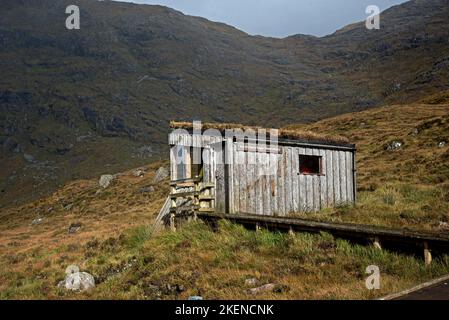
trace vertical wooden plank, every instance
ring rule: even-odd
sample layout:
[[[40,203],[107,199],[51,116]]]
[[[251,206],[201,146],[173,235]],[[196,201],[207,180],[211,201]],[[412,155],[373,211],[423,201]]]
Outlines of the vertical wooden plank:
[[[347,188],[346,169],[347,165],[346,164],[346,158],[344,150],[339,152],[340,162],[340,168],[339,173],[340,171],[341,196],[342,203],[346,203],[348,202],[347,193]]]
[[[257,173],[258,168],[257,163],[257,153],[252,151],[252,147],[248,146],[251,149],[246,152],[247,158],[246,166],[247,180],[246,188],[247,196],[247,213],[255,214],[259,214],[259,203],[258,199],[260,191],[259,190],[259,185],[257,179]]]
[[[277,197],[278,209],[278,213],[281,217],[286,215],[285,196],[285,170],[283,164],[283,159],[285,155],[285,147],[281,145],[281,152],[277,158]]]
[[[176,156],[175,152],[176,146],[172,146],[170,149],[170,176],[172,181],[175,180],[176,180]]]
[[[320,197],[321,209],[326,208],[328,205],[327,201],[328,197],[327,188],[327,166],[326,151],[322,149],[320,151],[319,149],[319,154],[321,157],[321,166],[322,174],[320,177]]]
[[[247,213],[247,187],[246,166],[246,160],[247,156],[245,152],[243,151],[239,151],[241,164],[240,168],[240,172],[239,172],[241,184],[240,185],[240,206],[242,213]]]
[[[346,162],[346,177],[347,195],[347,199],[348,203],[353,203],[353,191],[352,184],[353,186],[352,173],[352,153],[350,152],[345,152]]]
[[[286,203],[286,213],[288,214],[292,213],[293,209],[293,203],[292,196],[293,198],[292,189],[292,166],[291,168],[292,160],[291,162],[292,152],[291,147],[286,147],[286,157],[285,155],[283,166],[284,164],[286,172],[285,181]]]
[[[307,178],[303,174],[299,174],[299,211],[303,212],[307,211]],[[299,155],[306,155],[306,153],[305,148],[298,148],[298,163],[299,163]],[[300,164],[298,164],[298,171],[299,173],[299,166]]]
[[[256,209],[257,214],[261,215],[265,214],[264,210],[265,210],[264,204],[265,206],[266,201],[264,201],[264,182],[263,153],[261,152],[257,152],[256,157],[255,183],[257,192]]]
[[[333,172],[333,152],[330,150],[326,150],[326,169],[327,193],[326,198],[327,196],[327,205],[330,206],[334,206],[334,193]]]
[[[271,193],[269,170],[269,159],[270,161],[269,153],[263,150],[262,149],[261,155],[263,172],[262,173],[262,184],[263,210],[262,214],[267,215],[271,215]]]
[[[224,151],[221,147],[215,151],[217,167],[216,168],[216,194],[215,198],[216,212],[225,213],[226,209],[226,204],[225,181],[224,158]]]
[[[270,159],[269,168],[269,178],[271,202],[271,215],[277,215],[278,211],[278,195],[277,168],[278,154],[273,151],[269,154]]]
[[[292,185],[292,210],[296,213],[300,211],[299,198],[299,160],[298,148],[294,147],[292,148],[291,149],[291,167],[292,173],[291,171]]]
[[[227,188],[226,192],[228,192],[229,209],[229,213],[234,213],[234,186],[233,179],[234,181],[233,166],[233,144],[232,139],[228,139],[225,143],[225,165],[227,166],[227,170],[224,171],[227,175]]]
[[[185,158],[184,156],[185,162],[185,178],[192,178],[191,169],[191,149],[189,146],[185,146],[184,149],[185,150],[184,152]]]
[[[341,204],[340,175],[340,162],[339,151],[333,151],[333,164],[334,192],[335,206],[337,206]]]
[[[321,194],[320,196],[321,189],[321,185],[320,180],[321,178],[319,174],[314,175],[316,174],[312,175],[313,181],[313,190],[314,195],[313,204],[313,211],[319,211],[321,208]],[[312,154],[315,156],[320,156],[320,152],[319,149],[312,149]]]
[[[210,164],[208,159],[209,155],[209,150],[207,147],[202,150],[202,154],[203,168],[203,181],[207,183],[211,182],[210,181]]]
[[[237,143],[233,143],[233,155],[232,153],[233,161],[233,169],[232,173],[233,177],[233,194],[234,200],[233,204],[234,208],[234,213],[239,213],[240,211],[240,190],[239,183],[240,185],[239,175],[240,165],[238,162],[238,155],[239,153]]]

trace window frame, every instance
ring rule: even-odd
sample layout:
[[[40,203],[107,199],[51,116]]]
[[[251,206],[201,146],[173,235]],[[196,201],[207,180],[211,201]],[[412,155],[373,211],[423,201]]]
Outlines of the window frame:
[[[298,157],[299,170],[298,173],[299,175],[310,176],[324,176],[325,174],[323,168],[323,156],[319,155],[313,155],[303,154],[299,154]],[[303,157],[316,158],[318,159],[318,172],[301,172],[301,158],[305,158]]]

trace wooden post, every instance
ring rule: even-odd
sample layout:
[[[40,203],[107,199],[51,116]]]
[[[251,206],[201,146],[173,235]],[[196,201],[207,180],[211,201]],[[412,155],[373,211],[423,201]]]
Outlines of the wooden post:
[[[295,233],[294,232],[292,227],[290,227],[289,230],[289,232],[288,232],[290,236],[294,236]]]
[[[171,231],[175,232],[176,231],[175,220],[175,214],[171,213],[170,216],[170,227]]]
[[[258,223],[256,223],[256,225],[255,229],[257,232],[261,230],[260,224]]]
[[[375,237],[373,241],[373,246],[377,249],[381,250],[382,248],[379,237]]]
[[[427,241],[425,241],[424,244],[424,256],[425,264],[426,266],[431,264],[432,258],[431,253],[431,249],[430,251],[429,245]]]

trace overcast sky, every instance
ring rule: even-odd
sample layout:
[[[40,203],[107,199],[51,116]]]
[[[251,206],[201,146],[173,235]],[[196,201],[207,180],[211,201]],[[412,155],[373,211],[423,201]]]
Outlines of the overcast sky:
[[[129,2],[164,5],[178,10],[186,14],[203,17],[213,21],[223,22],[253,35],[260,35],[278,37],[283,37],[299,33],[320,36],[329,34],[346,25],[366,18],[365,10],[368,5],[376,5],[383,10],[400,3],[406,2],[406,0],[120,0]]]

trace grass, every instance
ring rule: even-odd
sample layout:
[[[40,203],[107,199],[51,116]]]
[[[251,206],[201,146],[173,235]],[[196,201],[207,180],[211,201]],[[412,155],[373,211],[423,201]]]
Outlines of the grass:
[[[216,233],[202,223],[188,223],[175,233],[165,232],[156,235],[151,233],[151,225],[169,191],[168,180],[155,185],[152,181],[155,171],[167,162],[160,162],[146,166],[147,172],[143,178],[134,177],[131,171],[120,174],[108,189],[99,191],[97,179],[73,181],[50,196],[24,205],[3,209],[0,214],[0,299],[185,299],[191,295],[200,295],[208,299],[372,299],[413,286],[419,283],[449,273],[448,255],[436,256],[430,267],[425,267],[421,256],[407,255],[355,244],[324,234],[313,235],[304,233],[291,235],[263,230],[257,233],[226,222],[221,223]],[[449,219],[448,146],[438,147],[437,142],[441,140],[449,141],[448,106],[415,104],[407,106],[391,106],[325,120],[305,128],[309,130],[345,135],[358,146],[358,200],[356,205],[325,209],[318,213],[298,214],[303,217],[324,220],[446,232]],[[64,277],[66,267],[73,264],[94,275],[98,286],[88,293],[72,293],[56,287]],[[379,266],[381,273],[381,289],[372,291],[365,289],[366,269],[370,264]],[[252,295],[247,292],[246,278],[258,278],[259,285],[276,283],[275,290]],[[396,151],[387,151],[384,144],[396,139],[403,141],[403,148]],[[68,235],[69,224],[82,223],[81,230]],[[141,193],[139,189],[151,185],[156,189],[151,193]],[[37,217],[43,218],[42,224],[30,224]]]
[[[347,114],[308,125],[294,125],[286,128],[298,128],[331,134],[337,134],[345,136],[357,145],[357,171],[358,197],[356,206],[325,210],[316,214],[302,214],[300,215],[325,220],[361,223],[422,230],[447,231],[445,223],[449,222],[449,146],[438,147],[440,141],[449,141],[449,106],[444,99],[436,99],[440,96],[432,96],[431,100],[443,101],[447,104],[416,104],[388,106],[356,113]],[[403,147],[395,151],[386,150],[386,145],[392,140],[403,141]],[[443,92],[441,96],[445,97],[448,93]]]
[[[185,225],[175,233],[165,231],[157,235],[150,235],[148,227],[139,226],[126,230],[115,238],[89,241],[74,248],[67,254],[67,248],[45,252],[35,256],[30,253],[24,255],[20,264],[33,267],[1,273],[2,287],[0,298],[39,299],[184,299],[192,295],[200,295],[208,299],[372,299],[411,286],[417,282],[439,276],[447,272],[449,261],[447,256],[440,257],[429,267],[425,267],[420,258],[353,244],[334,238],[328,234],[291,234],[266,231],[252,231],[223,220],[216,232],[201,222],[193,222]],[[71,293],[57,288],[55,284],[63,278],[65,266],[82,262],[81,269],[91,272],[97,280],[97,287],[88,293]],[[369,290],[365,288],[366,267],[370,265],[378,265],[381,271],[381,290]],[[245,285],[245,280],[254,277],[261,284],[276,283],[275,290],[253,295],[247,291],[251,286]],[[3,256],[0,261],[2,271],[19,266],[16,262],[12,268]],[[67,257],[60,256],[66,251]]]
[[[383,226],[397,228],[405,228],[419,230],[437,231],[442,231],[446,230],[445,223],[449,223],[449,204],[445,199],[445,193],[437,186],[417,185],[413,185],[405,183],[395,183],[385,185],[374,190],[359,192],[357,202],[355,206],[343,206],[335,208],[328,208],[316,213],[296,213],[295,216],[324,221],[343,222]]]

